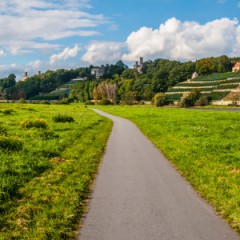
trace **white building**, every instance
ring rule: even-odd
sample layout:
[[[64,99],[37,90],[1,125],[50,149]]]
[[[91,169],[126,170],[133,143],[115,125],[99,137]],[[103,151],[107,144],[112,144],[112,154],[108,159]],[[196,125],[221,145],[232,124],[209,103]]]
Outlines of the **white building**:
[[[191,78],[194,79],[198,77],[199,76],[197,72],[195,72],[193,73]]]
[[[97,78],[99,78],[103,76],[105,72],[105,68],[98,67],[94,67],[93,69],[92,67],[91,74],[93,75]]]

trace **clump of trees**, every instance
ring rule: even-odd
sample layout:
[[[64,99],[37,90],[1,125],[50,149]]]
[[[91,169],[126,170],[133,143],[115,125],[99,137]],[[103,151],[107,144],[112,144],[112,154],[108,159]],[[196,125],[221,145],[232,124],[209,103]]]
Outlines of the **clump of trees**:
[[[180,106],[182,107],[186,107],[186,108],[194,106],[204,106],[208,105],[211,100],[210,98],[204,95],[202,95],[199,89],[193,89],[190,93],[185,96],[183,96],[180,102]]]
[[[153,100],[153,104],[157,107],[163,106],[167,104],[167,99],[165,94],[163,93],[156,93],[154,96]]]

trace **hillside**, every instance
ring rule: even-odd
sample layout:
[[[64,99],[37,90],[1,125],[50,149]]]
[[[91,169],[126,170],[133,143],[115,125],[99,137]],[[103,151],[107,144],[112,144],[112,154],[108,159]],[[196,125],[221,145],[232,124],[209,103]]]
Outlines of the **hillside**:
[[[85,79],[73,79],[70,81],[62,85],[61,85],[54,90],[49,93],[41,95],[36,96],[30,99],[33,100],[58,100],[65,97],[68,97],[71,90],[71,86],[72,86],[78,83],[83,80]]]
[[[228,72],[226,73],[213,73],[209,75],[203,75],[198,77],[194,79],[188,80],[177,84],[171,88],[166,92],[168,102],[169,101],[176,101],[180,100],[182,96],[191,92],[191,91],[195,89],[199,89],[203,95],[207,96],[212,100],[220,100],[224,98],[234,91],[235,93],[240,86],[240,73],[238,72]]]

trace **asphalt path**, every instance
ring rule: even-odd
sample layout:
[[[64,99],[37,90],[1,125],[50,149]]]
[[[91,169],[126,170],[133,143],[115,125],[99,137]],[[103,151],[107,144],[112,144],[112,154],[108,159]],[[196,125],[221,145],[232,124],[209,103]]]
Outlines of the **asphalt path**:
[[[172,166],[155,146],[142,134],[134,124],[125,119],[118,117],[96,110],[100,114],[105,116],[113,120],[114,125],[101,166],[93,190],[92,196],[89,202],[89,210],[84,220],[78,240],[239,240],[240,238],[232,229],[217,216],[215,210],[200,197]]]

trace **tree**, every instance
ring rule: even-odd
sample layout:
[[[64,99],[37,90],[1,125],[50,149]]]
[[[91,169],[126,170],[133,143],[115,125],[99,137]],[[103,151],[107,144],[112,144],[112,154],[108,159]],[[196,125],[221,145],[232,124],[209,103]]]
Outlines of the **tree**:
[[[166,95],[163,93],[156,93],[153,98],[153,104],[157,107],[163,106],[167,104],[167,102]]]
[[[190,107],[195,105],[196,101],[200,98],[201,94],[199,89],[195,89],[191,91],[187,96],[183,97],[180,103],[181,106],[184,107]]]

